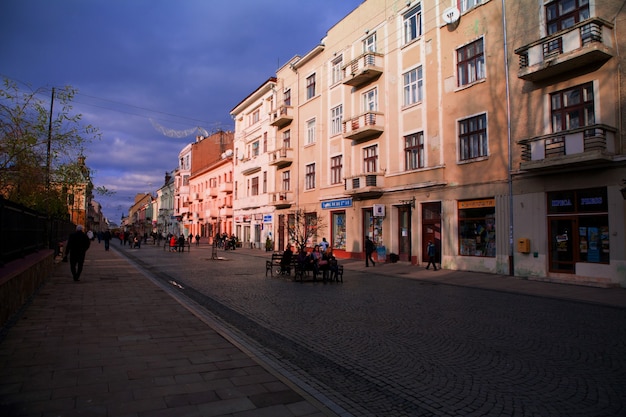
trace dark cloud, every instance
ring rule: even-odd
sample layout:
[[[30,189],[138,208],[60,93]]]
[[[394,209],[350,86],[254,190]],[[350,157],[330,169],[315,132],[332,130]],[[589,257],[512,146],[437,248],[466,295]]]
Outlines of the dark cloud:
[[[94,169],[94,184],[117,192],[113,197],[99,198],[107,217],[118,223],[122,213],[127,213],[136,193],[154,191],[163,184],[165,172],[175,169],[179,152],[194,136],[181,139],[165,137],[154,128],[152,121],[171,129],[184,130],[200,126],[208,130],[218,128],[233,129],[230,110],[276,71],[278,67],[296,54],[305,54],[323,38],[327,30],[360,4],[362,0],[20,0],[3,0],[0,6],[0,74],[35,88],[71,85],[79,90],[73,109],[82,115],[85,122],[99,127],[103,139],[89,145],[85,151],[88,165]]]

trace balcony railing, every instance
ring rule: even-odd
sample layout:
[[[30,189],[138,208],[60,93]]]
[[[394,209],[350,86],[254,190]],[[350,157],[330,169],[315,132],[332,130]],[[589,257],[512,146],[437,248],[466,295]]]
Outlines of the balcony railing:
[[[270,193],[270,201],[269,203],[277,208],[283,208],[290,207],[293,203],[294,197],[294,193],[291,191],[279,191]]]
[[[520,68],[517,77],[527,80],[536,81],[559,75],[568,71],[594,63],[603,62],[614,56],[612,41],[613,37],[613,27],[610,23],[598,18],[592,18],[579,23],[567,29],[543,38],[519,48],[515,52],[519,57]]]
[[[293,157],[294,151],[292,148],[287,148],[283,147],[275,150],[269,153],[269,164],[280,168],[290,165],[293,161]]]
[[[260,171],[261,169],[261,161],[259,157],[254,157],[252,158],[247,158],[240,160],[239,165],[240,172],[244,175],[250,175]]]
[[[232,193],[233,191],[233,182],[221,182],[218,188],[219,190],[219,192],[226,193]]]
[[[354,118],[343,121],[343,138],[358,141],[368,140],[375,138],[381,135],[384,132],[385,118],[383,113],[375,112],[367,112]]]
[[[559,167],[566,165],[584,165],[612,160],[617,151],[616,144],[616,129],[605,125],[597,124],[522,140],[518,142],[522,149],[521,154],[522,160],[520,168],[526,170]]]
[[[274,110],[270,113],[270,124],[279,128],[281,128],[291,123],[293,119],[293,107],[291,106],[282,105],[278,109]]]
[[[216,198],[218,194],[218,190],[214,187],[210,188],[205,191],[205,198]]]
[[[343,84],[354,86],[359,86],[363,84],[368,83],[379,77],[383,72],[383,55],[375,52],[368,52],[363,54],[343,67],[344,75],[343,80]]]
[[[360,199],[371,198],[378,198],[383,194],[384,178],[384,173],[378,172],[374,172],[372,173],[363,173],[358,175],[345,178],[345,190],[346,194]]]

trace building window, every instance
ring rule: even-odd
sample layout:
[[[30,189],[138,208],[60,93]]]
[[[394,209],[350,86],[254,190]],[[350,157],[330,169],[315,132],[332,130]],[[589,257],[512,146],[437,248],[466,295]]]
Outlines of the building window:
[[[259,122],[260,118],[260,111],[261,110],[257,109],[255,110],[254,110],[251,116],[251,124],[253,124]]]
[[[315,131],[316,129],[316,119],[312,119],[306,122],[306,145],[310,145],[315,143],[316,141]]]
[[[263,178],[262,191],[263,193],[267,193],[267,171],[264,171],[263,174]]]
[[[250,195],[255,196],[259,194],[259,177],[253,177],[252,179],[251,177]]]
[[[484,51],[483,40],[482,38],[462,47],[457,50],[457,62],[458,84],[460,86],[464,86],[485,78]]]
[[[462,13],[482,3],[483,0],[458,0],[458,7],[461,12]]]
[[[284,91],[284,105],[286,106],[290,106],[291,104],[291,91],[292,90],[288,89]]]
[[[486,115],[484,114],[463,120],[459,122],[459,160],[464,161],[488,156],[488,141]]]
[[[315,74],[313,74],[306,78],[306,98],[309,99],[315,97],[316,93],[316,85]]]
[[[282,183],[282,191],[289,191],[290,189],[290,171],[285,171],[283,172],[282,173],[282,179],[281,177]]]
[[[423,84],[422,67],[421,66],[409,71],[403,75],[403,105],[408,106],[422,101],[423,97]]]
[[[372,52],[376,52],[376,33],[374,33],[370,35],[363,41],[363,52],[365,53]]]
[[[342,133],[343,129],[342,130],[343,107],[341,104],[331,109],[331,135],[337,135]]]
[[[257,140],[251,144],[251,156],[254,157],[258,156],[259,154],[259,141]]]
[[[551,94],[551,112],[552,128],[553,132],[565,131],[595,124],[593,86],[591,82],[583,85],[578,86]]]
[[[365,112],[370,112],[378,110],[377,88],[372,89],[362,94],[363,100],[363,108]]]
[[[267,136],[268,136],[267,132],[264,132],[263,135],[263,153],[266,153],[267,151]]]
[[[332,223],[331,244],[333,249],[346,250],[346,215],[344,210],[340,212],[332,212]]]
[[[585,20],[590,17],[589,6],[589,0],[557,0],[546,5],[546,22],[548,35],[550,35],[573,26],[577,23]]]
[[[305,188],[306,190],[310,190],[315,188],[315,163],[310,164],[306,165],[305,170]]]
[[[458,201],[458,217],[459,221],[458,225],[459,241],[459,255],[465,256],[496,257],[495,203],[495,199],[484,199],[482,200]]]
[[[403,26],[404,38],[404,44],[407,44],[416,39],[422,35],[421,28],[422,24],[421,19],[422,16],[421,11],[421,4],[418,4],[416,7],[404,14],[403,18],[404,22]]]
[[[413,170],[424,167],[424,138],[423,131],[412,135],[405,136],[405,162],[406,170]]]
[[[331,65],[331,81],[332,85],[336,84],[342,81],[343,77],[343,72],[342,68],[343,64],[343,56],[341,55],[332,60]]]
[[[290,137],[290,130],[285,130],[287,131],[283,132],[283,147],[284,149],[288,149],[291,148]]]
[[[378,149],[377,145],[365,147],[363,151],[364,171],[366,173],[374,173],[378,171],[378,158],[377,149]]]
[[[331,169],[331,184],[340,184],[342,181],[342,155],[331,157],[330,171]]]

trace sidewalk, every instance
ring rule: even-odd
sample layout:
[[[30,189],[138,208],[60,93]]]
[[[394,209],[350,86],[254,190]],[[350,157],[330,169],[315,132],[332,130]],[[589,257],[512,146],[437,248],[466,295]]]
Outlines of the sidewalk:
[[[279,376],[267,369],[249,353],[225,338],[163,290],[126,263],[115,251],[104,252],[104,245],[95,243],[90,247],[80,283],[72,281],[68,263],[60,265],[0,344],[0,415],[5,416],[223,416],[330,416],[334,414],[316,401],[299,392]]]

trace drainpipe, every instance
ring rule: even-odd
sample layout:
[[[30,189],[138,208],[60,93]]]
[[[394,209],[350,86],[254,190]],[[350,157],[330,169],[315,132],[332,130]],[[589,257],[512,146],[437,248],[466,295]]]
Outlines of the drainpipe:
[[[509,208],[509,275],[514,277],[514,227],[513,222],[514,218],[513,199],[512,169],[513,159],[512,153],[511,116],[509,73],[508,45],[507,34],[506,8],[505,0],[501,0],[502,8],[503,47],[504,55],[505,84],[506,88],[506,107],[507,129],[508,157],[508,172],[507,176],[508,186]]]

